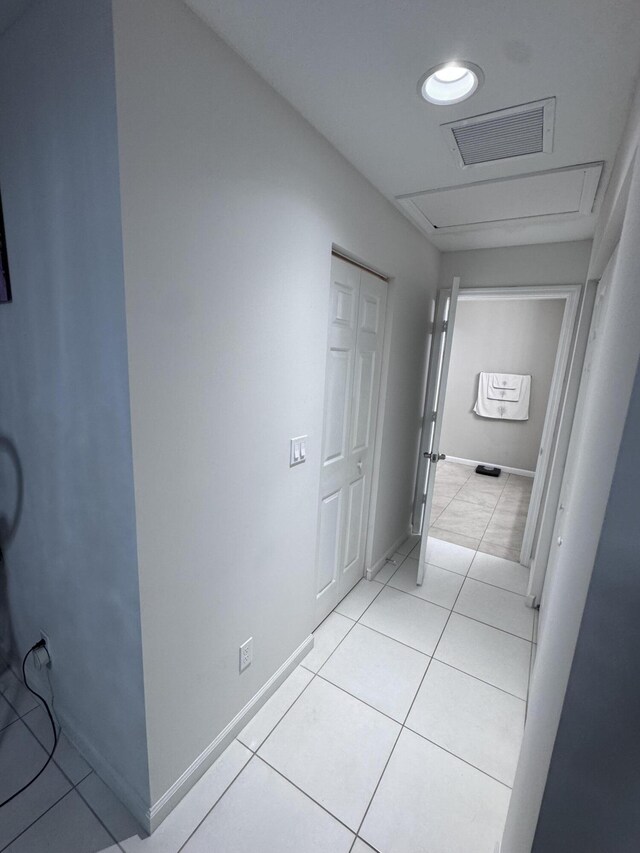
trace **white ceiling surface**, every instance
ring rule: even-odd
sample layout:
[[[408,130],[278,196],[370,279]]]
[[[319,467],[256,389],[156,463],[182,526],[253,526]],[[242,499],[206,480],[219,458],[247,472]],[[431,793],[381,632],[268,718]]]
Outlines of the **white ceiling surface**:
[[[185,0],[206,21],[391,200],[398,195],[603,160],[605,167],[595,206],[597,211],[623,129],[640,61],[640,4],[635,0],[487,0],[233,0]],[[551,96],[557,96],[554,153],[461,169],[452,159],[440,130],[440,124]],[[491,226],[461,233],[429,234],[429,239],[444,250],[580,239],[592,236],[596,218],[593,214],[573,221]],[[456,57],[479,64],[485,72],[485,85],[468,101],[448,107],[429,106],[417,96],[417,81],[428,68]]]

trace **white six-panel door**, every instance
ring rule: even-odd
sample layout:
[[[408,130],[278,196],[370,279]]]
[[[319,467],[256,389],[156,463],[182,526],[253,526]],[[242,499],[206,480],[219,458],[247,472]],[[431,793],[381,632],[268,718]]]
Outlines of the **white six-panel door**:
[[[316,579],[316,622],[320,622],[363,576],[382,358],[387,292],[387,282],[341,259],[333,257],[332,262],[320,484]]]

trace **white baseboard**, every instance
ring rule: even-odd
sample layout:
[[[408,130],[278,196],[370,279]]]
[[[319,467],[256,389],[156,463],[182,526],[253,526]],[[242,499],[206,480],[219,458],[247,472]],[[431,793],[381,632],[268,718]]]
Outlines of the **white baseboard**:
[[[411,533],[409,529],[407,530],[380,559],[365,571],[365,576],[368,580],[372,580],[384,566],[388,558],[394,554]]]
[[[533,471],[506,466],[493,462],[479,461],[466,459],[447,455],[447,461],[474,467],[474,468],[478,465],[485,465],[493,467],[499,467],[506,473],[533,478],[535,474],[535,471]]]
[[[202,753],[192,763],[158,801],[151,806],[141,797],[80,732],[79,728],[69,716],[57,708],[55,712],[62,729],[72,744],[124,805],[144,830],[149,833],[154,831],[209,768],[240,731],[259,710],[299,663],[313,647],[314,639],[311,634],[303,642]]]
[[[259,710],[299,663],[313,647],[314,641],[313,635],[309,635],[303,642],[253,697],[159,799],[151,806],[146,815],[147,830],[152,833],[209,768],[235,737]]]

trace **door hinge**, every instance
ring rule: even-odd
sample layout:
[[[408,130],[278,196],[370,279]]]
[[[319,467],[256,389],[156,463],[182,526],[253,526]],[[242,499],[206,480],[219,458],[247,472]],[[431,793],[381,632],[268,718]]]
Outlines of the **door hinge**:
[[[433,411],[431,415],[431,421],[434,422],[436,421],[437,417],[437,411]]]
[[[448,320],[444,320],[443,322],[442,320],[442,332],[447,332],[449,323]]]

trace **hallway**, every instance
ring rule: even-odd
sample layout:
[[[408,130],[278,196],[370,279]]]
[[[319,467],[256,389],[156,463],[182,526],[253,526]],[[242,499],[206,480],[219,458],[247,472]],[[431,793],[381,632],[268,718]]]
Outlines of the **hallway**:
[[[60,763],[33,788],[46,805],[42,815],[6,848],[12,852],[39,849],[45,838],[56,837],[65,853],[119,849],[108,844],[105,829],[124,851],[231,851],[379,852],[492,853],[503,828],[522,735],[531,667],[536,651],[534,615],[523,603],[528,571],[515,563],[433,538],[424,586],[415,587],[419,541],[412,536],[373,582],[362,580],[315,631],[315,647],[151,838],[141,837],[135,823],[95,774],[78,773],[80,759],[66,740],[55,760]],[[31,726],[32,702],[25,716],[8,724],[42,738],[46,728]],[[19,692],[10,692],[4,696],[20,710]]]

